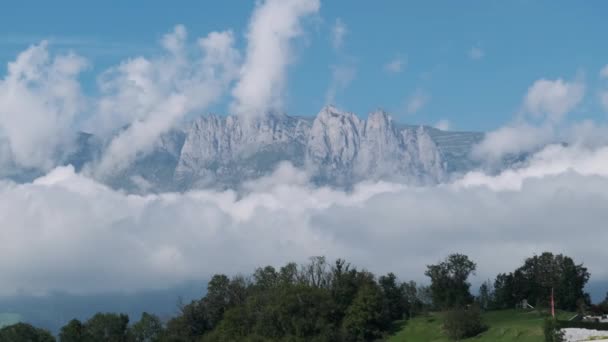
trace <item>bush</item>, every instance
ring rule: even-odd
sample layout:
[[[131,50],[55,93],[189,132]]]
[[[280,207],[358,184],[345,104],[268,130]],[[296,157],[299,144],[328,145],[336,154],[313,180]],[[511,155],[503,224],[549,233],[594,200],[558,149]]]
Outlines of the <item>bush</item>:
[[[480,310],[478,306],[473,306],[467,309],[457,309],[451,310],[445,313],[443,326],[446,333],[451,340],[457,340],[475,336],[488,329],[482,320]]]
[[[560,342],[564,341],[563,332],[560,331],[559,322],[554,319],[549,317],[545,319],[544,325],[543,327],[545,339],[546,342]]]

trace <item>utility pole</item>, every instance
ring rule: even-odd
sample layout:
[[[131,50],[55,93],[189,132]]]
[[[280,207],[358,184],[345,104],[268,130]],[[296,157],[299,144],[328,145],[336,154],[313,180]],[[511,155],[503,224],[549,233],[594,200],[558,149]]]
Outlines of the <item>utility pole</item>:
[[[554,294],[554,290],[552,286],[551,293],[551,313],[553,318],[555,318],[555,309]]]

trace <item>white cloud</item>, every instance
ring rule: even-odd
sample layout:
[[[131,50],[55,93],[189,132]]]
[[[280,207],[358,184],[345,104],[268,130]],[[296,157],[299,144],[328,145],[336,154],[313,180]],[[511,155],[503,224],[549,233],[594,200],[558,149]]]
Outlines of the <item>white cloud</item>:
[[[539,127],[524,123],[518,123],[510,125],[504,126],[494,131],[486,133],[485,137],[472,151],[472,156],[476,159],[491,164],[499,162],[505,155],[514,154],[514,155],[535,150],[546,144],[551,142],[555,137],[555,131],[550,125],[544,125]]]
[[[435,128],[446,131],[450,129],[450,124],[449,120],[445,119],[441,119],[441,120],[437,122],[434,126]]]
[[[187,280],[202,280],[214,273],[250,272],[254,267],[265,264],[279,265],[289,261],[303,261],[310,255],[325,255],[330,258],[340,257],[378,273],[394,271],[403,279],[424,280],[424,267],[451,252],[464,252],[479,264],[478,279],[484,279],[515,268],[525,257],[548,250],[569,255],[589,267],[594,281],[608,279],[604,264],[608,251],[603,245],[608,238],[604,225],[608,203],[608,148],[590,149],[579,147],[551,146],[538,153],[527,167],[494,175],[471,173],[449,185],[415,188],[389,183],[366,183],[346,192],[308,185],[305,175],[285,164],[277,173],[248,185],[249,193],[203,191],[141,196],[117,192],[74,172],[70,167],[60,168],[30,184],[0,183],[0,222],[3,247],[0,253],[1,294],[40,293],[56,290],[78,293],[121,291],[168,287]]]
[[[338,65],[332,67],[332,71],[330,84],[326,93],[326,104],[334,104],[336,99],[336,95],[341,91],[347,88],[352,82],[356,76],[356,69],[351,65]]]
[[[344,42],[344,38],[348,32],[348,30],[344,22],[339,18],[337,18],[332,28],[332,35],[331,33],[332,41],[332,47],[337,51],[342,49]]]
[[[285,86],[287,67],[293,60],[291,50],[292,40],[302,34],[301,22],[303,18],[317,12],[320,6],[319,0],[268,0],[258,3],[250,21],[247,36],[247,50],[245,62],[241,70],[240,78],[232,93],[234,100],[231,106],[231,111],[236,114],[249,116],[264,115],[267,111],[280,107],[282,94]]]
[[[577,81],[571,82],[565,81],[561,78],[556,80],[541,79],[535,82],[529,89],[524,101],[524,109],[529,113],[536,117],[545,117],[554,122],[560,121],[565,115],[573,110],[583,99],[585,92],[585,85]]]
[[[571,127],[560,125],[565,115],[575,109],[583,99],[585,92],[585,85],[579,81],[567,82],[560,78],[556,80],[541,79],[534,82],[525,95],[522,107],[522,113],[531,115],[531,119],[541,119],[535,123],[530,123],[526,115],[518,117],[517,121],[490,132],[486,133],[484,140],[475,147],[472,152],[472,157],[490,164],[497,163],[505,156],[532,152],[549,143],[562,142],[578,142],[586,139],[578,134],[583,130],[570,129]]]
[[[414,92],[407,100],[406,106],[406,110],[408,114],[412,114],[416,113],[422,109],[423,107],[427,105],[431,98],[429,94],[419,89]]]
[[[384,68],[387,72],[395,74],[400,73],[404,70],[407,65],[407,59],[402,58],[400,57],[396,57],[385,65]]]
[[[128,60],[106,72],[99,82],[102,92],[98,112],[93,119],[92,127],[113,132],[118,128],[128,124],[128,127],[111,141],[98,165],[94,165],[96,175],[102,178],[127,166],[140,154],[148,151],[160,135],[168,131],[187,114],[195,111],[200,112],[224,93],[237,74],[239,54],[233,47],[234,41],[232,31],[213,32],[197,41],[197,45],[192,47],[188,46],[186,28],[178,24],[172,32],[164,36],[161,42],[166,52],[158,58],[150,59],[140,57]]]
[[[603,78],[608,78],[608,65],[604,66],[600,71],[600,77]]]
[[[479,60],[485,57],[485,51],[482,49],[478,47],[474,47],[470,49],[468,53],[470,59],[475,60]]]
[[[83,58],[73,54],[51,56],[47,42],[43,41],[39,44],[31,46],[19,54],[15,61],[8,64],[7,74],[0,82],[0,143],[10,157],[3,156],[6,161],[27,168],[50,169],[67,150],[74,133],[73,123],[75,118],[84,108],[85,104],[77,77],[88,64]]]

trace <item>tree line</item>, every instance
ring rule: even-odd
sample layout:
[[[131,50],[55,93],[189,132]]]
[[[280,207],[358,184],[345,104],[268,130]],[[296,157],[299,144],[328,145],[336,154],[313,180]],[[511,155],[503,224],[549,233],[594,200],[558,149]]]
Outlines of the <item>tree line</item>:
[[[436,264],[428,265],[425,274],[430,280],[430,286],[421,286],[411,281],[400,281],[393,273],[377,276],[367,270],[359,269],[341,258],[330,264],[324,257],[313,257],[304,265],[289,263],[277,269],[273,266],[259,267],[250,276],[215,274],[208,283],[205,297],[180,305],[178,314],[165,322],[153,314],[143,313],[139,320],[131,324],[128,316],[120,313],[99,313],[84,322],[74,319],[61,328],[57,339],[47,331],[22,323],[0,329],[0,341],[39,341],[84,342],[107,341],[123,342],[182,341],[372,341],[384,339],[396,328],[396,324],[430,311],[446,311],[444,326],[449,336],[456,339],[477,334],[485,329],[479,314],[481,310],[512,308],[525,299],[533,306],[546,306],[553,287],[557,308],[571,310],[591,305],[589,295],[583,291],[590,275],[586,268],[566,256],[544,253],[525,260],[524,264],[511,273],[499,274],[493,282],[487,281],[482,284],[477,296],[471,295],[469,278],[476,272],[476,264],[464,254],[453,254]]]

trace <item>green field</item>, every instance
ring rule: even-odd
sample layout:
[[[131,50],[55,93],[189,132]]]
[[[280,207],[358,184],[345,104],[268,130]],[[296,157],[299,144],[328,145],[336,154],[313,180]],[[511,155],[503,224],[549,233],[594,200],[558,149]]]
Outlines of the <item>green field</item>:
[[[478,336],[464,340],[469,341],[489,342],[492,341],[505,341],[540,342],[544,340],[543,333],[543,321],[546,316],[536,311],[503,310],[501,311],[491,311],[483,314],[483,318],[486,325],[490,328]],[[409,321],[402,323],[402,326],[398,332],[387,340],[393,342],[437,342],[450,341],[441,331],[442,318],[440,313],[434,313],[427,316],[417,317]],[[559,313],[560,318],[567,319],[572,314],[566,313]]]
[[[0,313],[0,328],[5,326],[10,325],[17,323],[21,321],[21,317],[19,314],[9,313]]]

